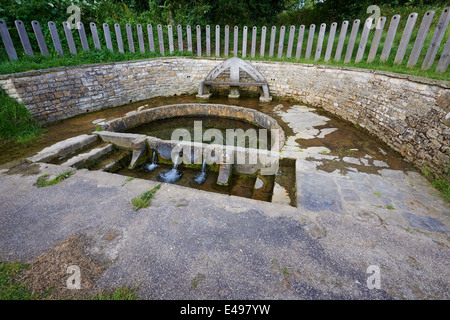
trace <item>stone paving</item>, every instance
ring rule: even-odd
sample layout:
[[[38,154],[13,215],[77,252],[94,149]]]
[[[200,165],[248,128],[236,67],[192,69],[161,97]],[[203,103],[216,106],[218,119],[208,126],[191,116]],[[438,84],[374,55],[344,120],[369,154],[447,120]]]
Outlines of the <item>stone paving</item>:
[[[296,105],[282,112],[282,104],[273,109],[292,130],[295,134],[286,137],[286,143],[281,153],[281,157],[296,158],[296,168],[298,207],[308,210],[317,212],[328,210],[339,213],[352,215],[357,219],[367,219],[371,215],[383,223],[388,223],[406,228],[410,227],[432,232],[450,232],[449,228],[443,221],[447,222],[450,215],[450,208],[421,174],[406,165],[404,170],[393,170],[385,161],[377,160],[371,155],[359,152],[359,157],[330,155],[330,150],[322,146],[303,148],[297,139],[324,139],[329,135],[341,129],[335,128],[324,128],[330,119],[322,115],[315,113],[315,109],[304,106]],[[327,172],[320,169],[324,161],[331,161],[336,169],[331,172]],[[387,153],[380,148],[379,152],[380,159]],[[367,168],[374,169],[376,173],[367,173]],[[359,149],[351,149],[351,154],[355,154]]]

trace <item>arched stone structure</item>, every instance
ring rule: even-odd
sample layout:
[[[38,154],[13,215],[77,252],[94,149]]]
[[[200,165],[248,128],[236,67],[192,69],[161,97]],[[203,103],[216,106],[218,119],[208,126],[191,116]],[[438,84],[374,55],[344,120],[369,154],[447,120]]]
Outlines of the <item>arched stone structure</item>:
[[[199,91],[197,96],[203,98],[209,98],[211,94],[210,91],[212,85],[229,85],[230,89],[229,98],[239,98],[239,87],[244,86],[256,86],[260,88],[260,101],[271,101],[271,98],[268,84],[263,75],[253,66],[249,63],[237,57],[233,57],[219,64],[209,72],[205,79],[200,85]],[[230,82],[215,81],[217,77],[229,69],[230,71]],[[255,82],[240,82],[240,72],[241,70],[245,72],[255,80]]]

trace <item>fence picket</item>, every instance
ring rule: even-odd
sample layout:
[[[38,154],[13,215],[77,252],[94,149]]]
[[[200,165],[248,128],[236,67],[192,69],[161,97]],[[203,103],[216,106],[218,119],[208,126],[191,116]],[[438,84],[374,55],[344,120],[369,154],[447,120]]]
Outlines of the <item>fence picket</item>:
[[[91,22],[90,24],[90,28],[94,43],[95,48],[99,50],[101,50],[101,47],[98,34],[97,28],[95,23]]]
[[[16,20],[15,22],[16,28],[18,32],[20,40],[22,44],[22,46],[26,54],[30,56],[34,56],[28,36],[24,24],[21,20]]]
[[[272,26],[271,31],[270,41],[269,52],[269,57],[273,57],[274,52],[274,48],[276,32],[276,26]]]
[[[116,38],[119,52],[122,53],[124,53],[123,41],[121,31],[120,25],[117,22],[114,26],[115,30]]]
[[[384,28],[386,20],[386,17],[381,17],[376,25],[376,29],[372,42],[367,61],[369,63],[373,62],[376,56],[379,46],[381,38]]]
[[[335,22],[334,21],[331,25],[329,34],[327,46],[325,54],[324,61],[326,62],[330,60],[334,43],[335,36],[337,27],[337,23]]]
[[[413,13],[409,15],[409,16],[403,32],[403,33],[394,61],[394,63],[399,64],[403,61],[407,48],[409,42],[416,22],[418,15],[417,13]]]
[[[109,26],[107,23],[103,23],[103,28],[105,40],[107,48],[111,51],[113,51],[113,49],[111,37],[110,33]]]
[[[160,53],[163,57],[165,54],[164,41],[163,36],[162,25],[160,24],[157,25],[158,40],[160,52]]]
[[[55,23],[53,21],[49,21],[48,24],[51,35],[52,40],[55,50],[60,54],[58,55],[63,56],[63,50],[60,41],[58,33],[56,27]]]
[[[174,46],[172,25],[169,25],[167,26],[168,32],[169,50],[169,53],[172,54],[174,50]]]
[[[141,53],[145,53],[145,48],[143,36],[143,31],[142,26],[141,24],[137,24],[136,29],[137,27],[137,31],[138,39],[139,49]]]
[[[249,27],[245,26],[243,28],[243,34],[242,51],[242,57],[244,58],[246,57],[247,47],[247,38],[248,28]]]
[[[422,20],[413,48],[408,60],[407,67],[411,68],[415,66],[419,58],[420,54],[431,24],[435,12],[434,10],[430,10],[425,13],[425,14]]]
[[[127,23],[125,26],[125,28],[127,32],[128,48],[131,51],[129,52],[135,53],[134,48],[133,31],[131,29],[131,24]]]
[[[400,15],[394,15],[391,19],[388,31],[380,59],[381,61],[385,61],[388,60],[392,46],[398,26],[400,19]]]
[[[186,28],[187,37],[188,51],[191,52],[193,51],[192,46],[192,39],[191,26],[189,25],[187,25]]]
[[[69,50],[72,54],[77,54],[77,53],[73,37],[72,32],[67,21],[64,21],[63,23],[63,27],[67,42],[68,42]]]
[[[219,57],[220,55],[220,26],[218,25],[216,25],[215,30],[215,53],[216,57]]]
[[[229,54],[229,26],[227,25],[225,26],[224,43],[224,54],[227,58]]]
[[[154,41],[153,32],[153,28],[151,24],[148,24],[147,27],[148,38],[149,44],[149,48],[151,52],[155,52]]]
[[[208,25],[206,25],[206,52],[207,56],[210,56],[211,54],[211,41],[210,30],[210,26]]]
[[[299,60],[301,56],[301,52],[302,48],[304,35],[305,27],[304,25],[301,25],[299,29],[299,33],[298,38],[296,52],[296,59]]]
[[[352,56],[356,39],[358,33],[360,22],[359,18],[353,21],[352,29],[350,35],[349,42],[347,47],[346,54],[344,59],[344,63],[347,63],[351,61]]]
[[[426,55],[421,68],[423,70],[428,70],[433,63],[440,45],[444,36],[447,26],[450,20],[450,7],[446,7],[443,11],[436,27],[435,32],[432,39]]]
[[[184,51],[183,40],[182,26],[180,24],[178,25],[177,26],[177,32],[178,46],[178,50],[180,51]]]
[[[251,51],[251,57],[253,58],[255,57],[256,49],[256,44],[257,32],[257,28],[255,25],[252,29],[252,34]]]
[[[14,46],[12,41],[6,24],[4,20],[0,18],[0,35],[6,50],[8,56],[11,61],[18,59],[18,57]]]
[[[284,46],[285,30],[285,26],[281,26],[280,31],[279,39],[278,50],[278,58],[281,58],[283,53]]]
[[[436,72],[441,73],[445,72],[447,69],[449,65],[450,61],[450,35],[445,45],[442,53],[440,59],[436,68]]]
[[[344,21],[341,27],[340,34],[338,42],[337,47],[335,54],[334,61],[340,61],[342,54],[344,44],[348,28],[348,21]]]
[[[239,30],[238,26],[235,26],[234,29],[234,33],[233,52],[234,56],[237,56],[238,50],[238,28]]]
[[[316,48],[315,59],[316,61],[320,59],[321,54],[323,45],[324,37],[326,29],[326,25],[324,22],[320,27],[319,36]]]
[[[77,27],[81,43],[82,47],[82,48],[84,51],[88,51],[89,49],[89,47],[85,31],[84,24],[80,21],[77,22]]]
[[[201,29],[200,25],[197,25],[196,28],[196,32],[197,50],[197,54],[200,58],[202,54],[201,35]]]
[[[35,20],[34,19],[31,23],[32,25],[33,31],[36,37],[41,54],[44,55],[48,56],[49,54],[48,50],[47,45],[43,36],[42,30],[39,22]],[[83,29],[84,31],[84,26]],[[0,26],[1,28],[1,24]]]
[[[267,27],[265,26],[263,26],[261,30],[261,37],[260,52],[260,56],[263,57],[264,57],[265,53],[266,37]]]
[[[357,54],[355,60],[356,63],[361,61],[363,57],[366,47],[370,31],[374,22],[373,18],[367,18],[365,22],[363,28],[363,30],[358,48]]]
[[[307,44],[305,56],[306,59],[310,59],[311,57],[311,53],[314,39],[315,27],[316,27],[315,24],[311,24],[310,27]]]
[[[293,47],[293,43],[295,34],[295,26],[293,25],[291,25],[290,28],[288,40],[288,43],[286,55],[287,58],[291,58],[292,54]]]

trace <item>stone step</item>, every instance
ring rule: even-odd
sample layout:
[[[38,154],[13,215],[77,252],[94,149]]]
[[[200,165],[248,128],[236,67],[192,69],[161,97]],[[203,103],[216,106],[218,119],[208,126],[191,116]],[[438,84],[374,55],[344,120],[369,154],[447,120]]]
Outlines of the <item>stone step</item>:
[[[93,149],[90,151],[86,153],[76,155],[68,160],[64,163],[61,165],[72,167],[79,168],[88,162],[91,161],[98,159],[105,155],[113,151],[113,146],[112,144],[108,144],[108,145],[101,147]]]
[[[86,134],[67,139],[59,142],[53,145],[42,150],[34,156],[27,159],[33,162],[49,162],[55,159],[61,158],[67,156],[91,145],[98,141],[98,135],[89,135]]]

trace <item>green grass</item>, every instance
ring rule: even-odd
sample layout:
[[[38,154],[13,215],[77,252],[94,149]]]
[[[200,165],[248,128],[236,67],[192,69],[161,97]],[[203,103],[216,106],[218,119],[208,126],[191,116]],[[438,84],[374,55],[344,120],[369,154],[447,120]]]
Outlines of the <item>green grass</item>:
[[[101,50],[97,50],[81,51],[76,55],[68,53],[61,57],[57,54],[53,52],[50,56],[45,56],[38,54],[32,57],[25,55],[14,61],[2,61],[0,64],[0,74],[18,73],[27,71],[45,69],[69,66],[73,66],[89,64],[116,62],[162,57],[160,53],[147,51],[146,53],[137,52],[133,53],[129,52],[121,53],[117,51],[113,52],[106,48]],[[165,56],[193,56],[193,53],[185,51],[179,51],[175,50],[171,55],[167,51]]]
[[[138,197],[136,198],[132,198],[131,203],[134,207],[135,212],[136,211],[140,209],[148,207],[150,204],[151,200],[155,198],[155,193],[160,189],[161,185],[162,184],[160,184],[149,191],[148,191],[142,194]]]
[[[48,174],[45,174],[39,177],[34,185],[38,187],[43,187],[55,185],[66,179],[75,173],[69,169],[68,170],[61,174],[60,174],[52,180],[48,181],[47,180],[49,176]]]
[[[447,164],[447,168],[445,174],[439,177],[436,176],[432,174],[430,169],[425,164],[425,166],[422,171],[424,175],[435,189],[439,192],[446,202],[450,203],[450,164]]]
[[[23,271],[27,270],[29,266],[24,264],[20,262],[0,262],[0,300],[34,300],[38,299],[38,295],[34,294],[24,286],[21,282],[15,279],[21,275]]]
[[[4,91],[0,90],[0,144],[13,142],[14,143],[26,143],[41,135],[44,131],[36,120],[32,116],[29,110],[23,104],[8,96]]]
[[[31,289],[27,288],[20,279],[25,270],[29,269],[29,265],[19,262],[4,262],[0,261],[0,300],[42,300],[46,299],[47,295],[51,293],[53,289],[48,287],[47,293],[42,295],[34,294]],[[101,292],[86,298],[88,300],[137,300],[138,298],[136,288],[124,287],[120,287],[105,292]]]

